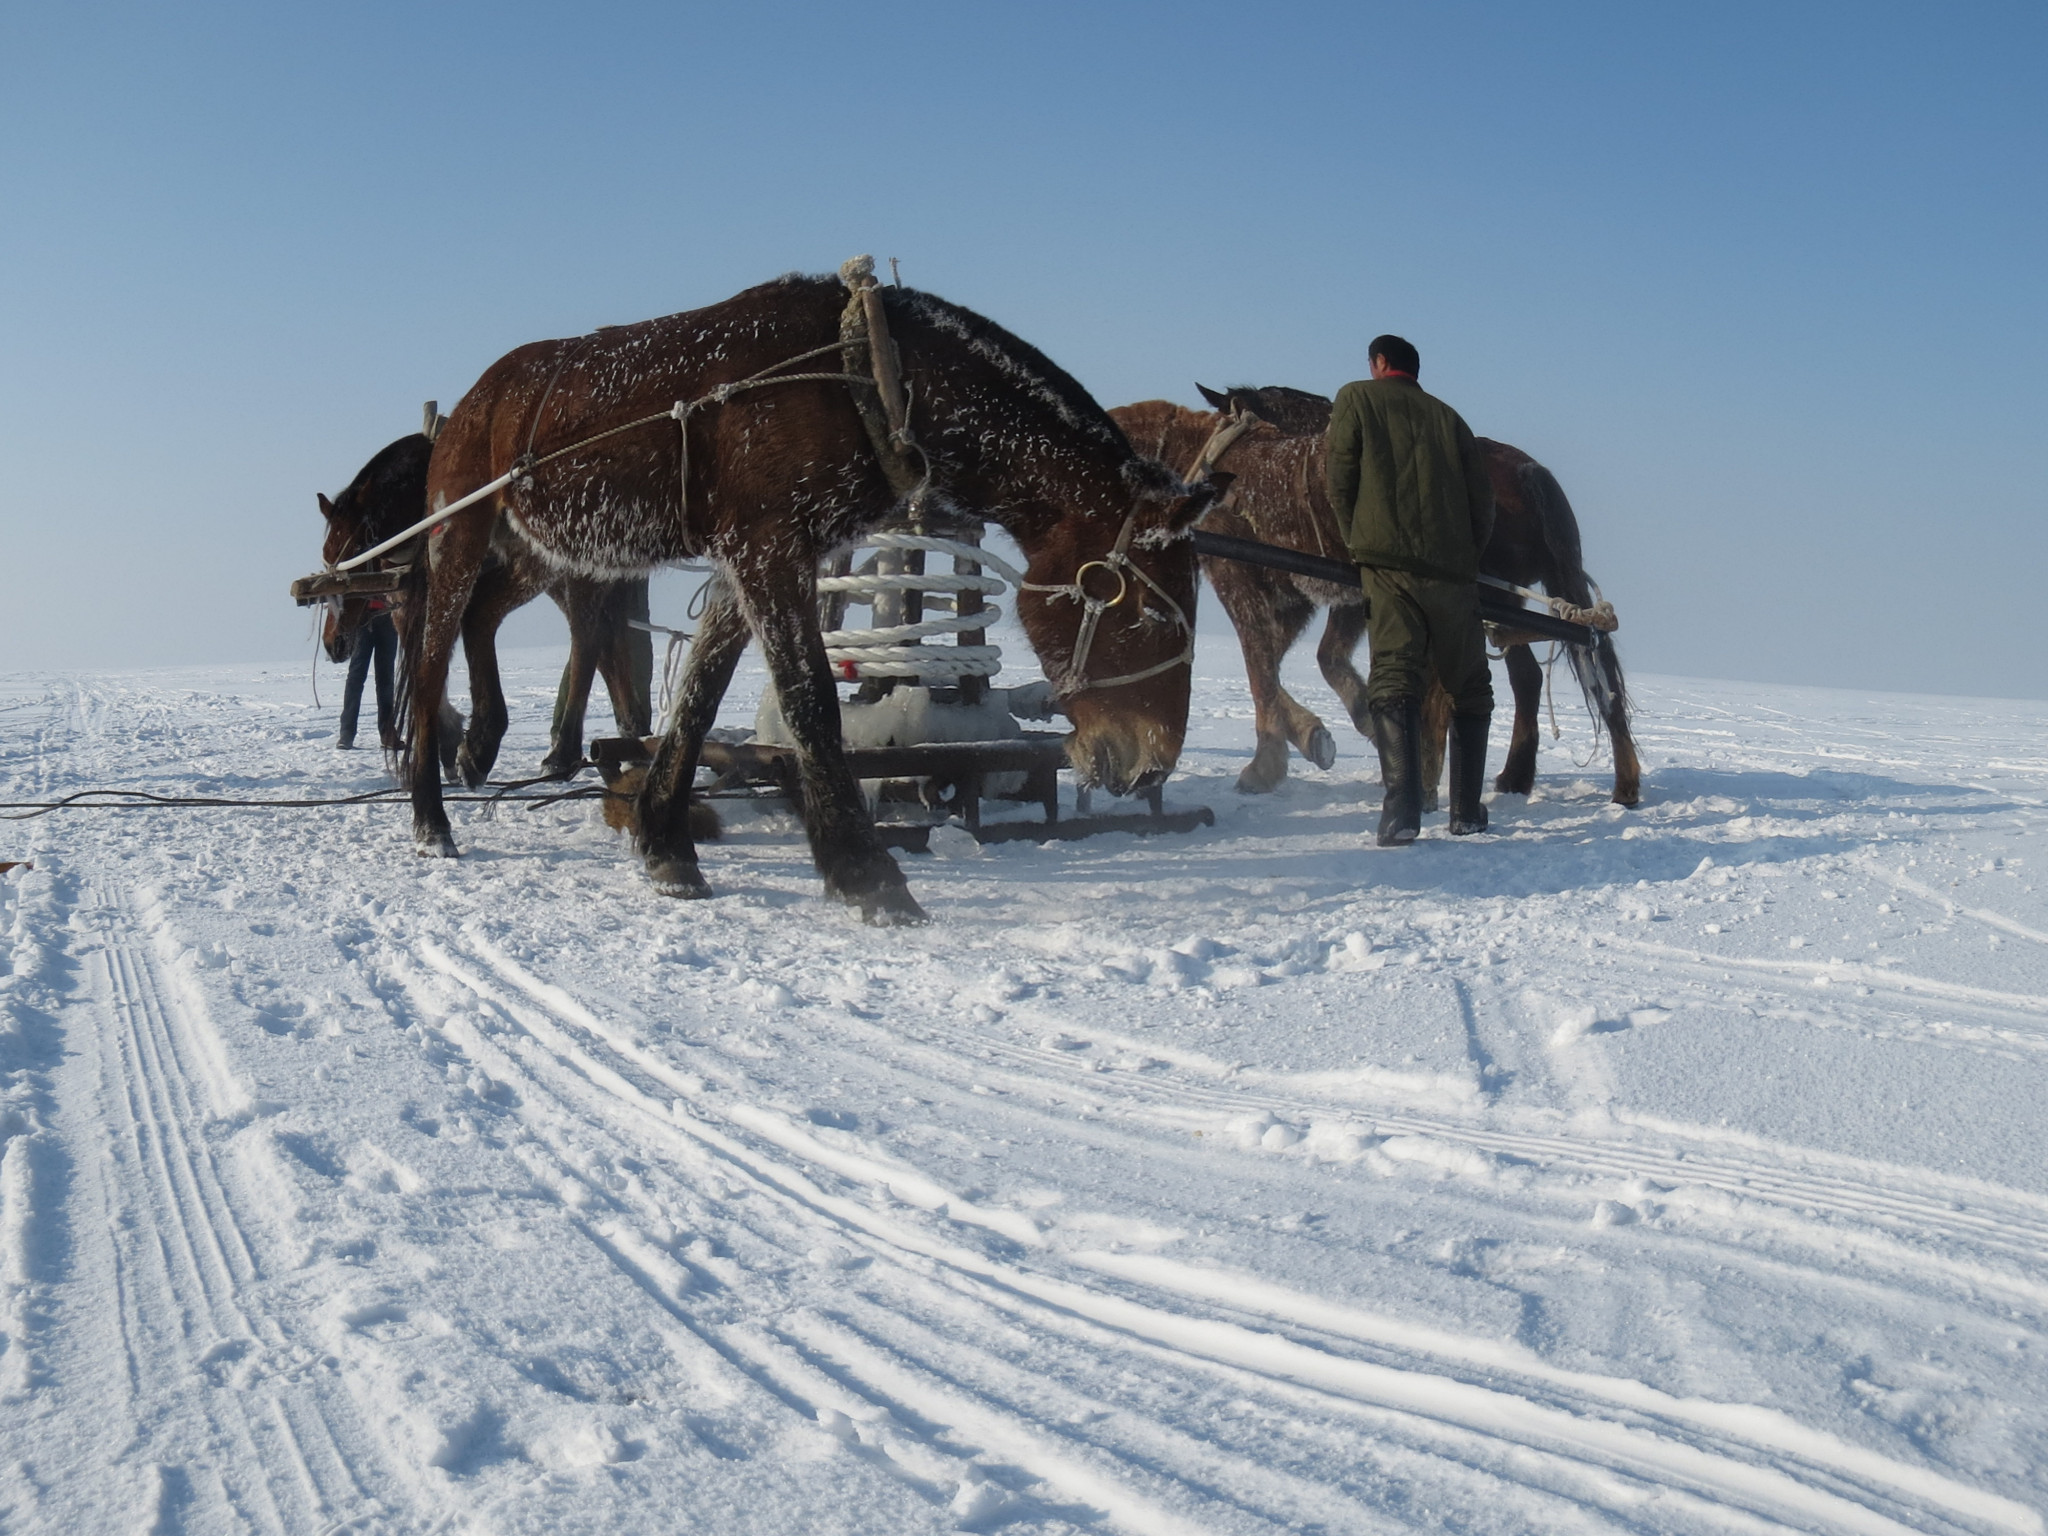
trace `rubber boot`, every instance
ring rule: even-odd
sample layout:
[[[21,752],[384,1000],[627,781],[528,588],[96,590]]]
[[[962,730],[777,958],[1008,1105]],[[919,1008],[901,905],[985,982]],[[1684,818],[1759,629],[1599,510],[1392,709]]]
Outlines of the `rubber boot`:
[[[1449,807],[1449,830],[1452,836],[1463,836],[1485,831],[1488,825],[1488,812],[1481,799],[1491,714],[1456,714],[1452,717],[1449,739],[1450,800]]]
[[[1398,846],[1412,842],[1419,833],[1422,795],[1420,756],[1419,702],[1411,697],[1371,706],[1373,737],[1380,759],[1383,799],[1377,839],[1380,846]]]

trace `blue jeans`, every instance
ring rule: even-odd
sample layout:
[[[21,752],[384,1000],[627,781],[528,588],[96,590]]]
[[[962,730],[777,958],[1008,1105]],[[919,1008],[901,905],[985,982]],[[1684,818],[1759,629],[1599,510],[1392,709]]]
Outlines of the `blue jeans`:
[[[388,740],[393,729],[393,667],[399,641],[389,613],[373,613],[356,635],[344,689],[337,739],[346,745],[354,742],[365,679],[374,660],[377,716],[380,743]]]

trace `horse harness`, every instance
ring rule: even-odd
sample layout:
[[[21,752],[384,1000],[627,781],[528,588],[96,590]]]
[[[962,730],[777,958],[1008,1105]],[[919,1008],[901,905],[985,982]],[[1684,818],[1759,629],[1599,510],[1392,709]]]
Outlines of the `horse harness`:
[[[1242,407],[1234,407],[1226,414],[1222,414],[1203,447],[1187,477],[1191,483],[1208,475],[1242,436],[1258,424],[1258,418]],[[1310,500],[1309,470],[1310,454],[1305,451],[1299,455],[1295,468],[1295,492],[1301,503],[1307,505]],[[1319,520],[1311,516],[1310,523],[1320,552],[1327,556],[1330,552]],[[1239,513],[1255,532],[1263,535],[1249,507],[1240,506]]]

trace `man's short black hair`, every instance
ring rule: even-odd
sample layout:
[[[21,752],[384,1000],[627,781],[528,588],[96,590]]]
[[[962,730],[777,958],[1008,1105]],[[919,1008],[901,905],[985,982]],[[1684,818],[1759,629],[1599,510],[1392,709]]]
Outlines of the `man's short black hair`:
[[[1369,359],[1382,358],[1390,369],[1419,377],[1419,354],[1414,346],[1402,337],[1384,333],[1371,341],[1369,349]]]

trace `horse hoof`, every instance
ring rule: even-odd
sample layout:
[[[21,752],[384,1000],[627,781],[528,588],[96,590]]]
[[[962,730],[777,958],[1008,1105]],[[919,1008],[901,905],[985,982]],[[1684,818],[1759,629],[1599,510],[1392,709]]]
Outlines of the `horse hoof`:
[[[415,834],[416,854],[424,858],[451,859],[459,857],[459,850],[450,832],[444,831],[436,832],[428,831]]]
[[[455,760],[455,772],[464,786],[471,790],[479,789],[487,782],[487,770],[480,769],[466,746],[457,752]]]
[[[1272,792],[1286,777],[1288,770],[1287,746],[1283,743],[1274,742],[1275,750],[1266,750],[1263,741],[1261,748],[1241,771],[1236,784],[1237,791],[1242,794],[1262,794]]]
[[[1337,758],[1337,751],[1332,735],[1327,728],[1319,726],[1310,737],[1304,755],[1317,769],[1326,771],[1333,767]]]
[[[931,920],[910,894],[907,887],[892,886],[879,889],[859,898],[862,921],[871,927],[900,927],[924,925]]]
[[[646,861],[646,870],[651,883],[662,894],[685,900],[710,898],[712,892],[695,861],[665,855],[649,856]]]
[[[575,777],[583,765],[580,756],[574,763],[549,757],[542,761],[540,778],[549,781],[563,781]]]
[[[1617,788],[1611,798],[1613,803],[1626,807],[1634,807],[1640,803],[1641,795],[1638,789],[1629,789]]]
[[[1435,813],[1439,808],[1439,790],[1431,789],[1424,792],[1422,799],[1421,809],[1424,814]]]

